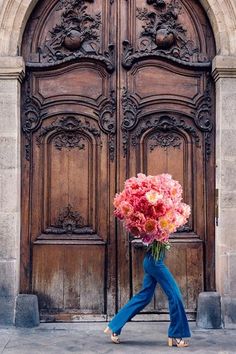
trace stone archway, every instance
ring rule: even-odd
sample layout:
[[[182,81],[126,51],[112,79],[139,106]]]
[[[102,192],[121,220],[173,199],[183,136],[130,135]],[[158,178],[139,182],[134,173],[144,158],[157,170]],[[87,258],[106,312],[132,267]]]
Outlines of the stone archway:
[[[0,105],[0,160],[1,188],[2,194],[0,208],[0,220],[2,236],[0,262],[1,267],[0,271],[2,282],[0,286],[1,291],[0,295],[1,303],[0,311],[3,315],[0,320],[6,323],[12,323],[14,310],[14,299],[18,292],[19,274],[20,215],[20,187],[19,183],[20,169],[20,159],[19,155],[20,147],[19,133],[20,111],[20,82],[24,73],[24,63],[20,54],[21,41],[24,28],[29,16],[38,0],[4,0],[0,7],[0,94],[2,98]],[[236,298],[235,276],[234,267],[236,255],[236,243],[233,237],[236,233],[236,224],[234,216],[236,205],[236,198],[233,192],[235,187],[234,181],[236,173],[235,163],[236,159],[234,136],[236,130],[236,126],[231,117],[235,116],[236,110],[236,6],[233,0],[228,0],[223,3],[219,0],[200,0],[207,13],[214,31],[217,48],[217,56],[214,61],[213,70],[213,75],[216,81],[217,109],[217,147],[216,155],[217,169],[216,173],[217,185],[220,191],[219,198],[219,225],[216,229],[216,258],[217,288],[225,298],[230,312],[231,301],[226,299],[229,295]]]

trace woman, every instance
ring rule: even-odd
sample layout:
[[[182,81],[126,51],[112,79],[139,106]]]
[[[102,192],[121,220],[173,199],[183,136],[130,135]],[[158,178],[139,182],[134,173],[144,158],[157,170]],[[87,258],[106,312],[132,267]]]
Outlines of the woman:
[[[132,297],[128,302],[114,317],[103,332],[107,333],[111,332],[111,340],[116,344],[120,343],[119,336],[124,325],[145,307],[152,299],[155,289],[158,282],[168,298],[170,315],[170,324],[168,332],[168,346],[187,347],[188,343],[182,339],[185,337],[189,337],[191,336],[184,308],[181,294],[178,286],[172,274],[163,262],[165,256],[164,252],[161,256],[158,261],[155,261],[150,250],[148,251],[143,261],[144,273],[143,285],[141,291]]]

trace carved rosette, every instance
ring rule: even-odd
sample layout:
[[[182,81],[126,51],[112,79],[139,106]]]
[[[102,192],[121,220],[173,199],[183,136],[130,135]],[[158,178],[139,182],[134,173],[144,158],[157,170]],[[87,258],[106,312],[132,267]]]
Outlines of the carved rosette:
[[[188,37],[186,28],[184,28],[179,19],[179,15],[182,10],[179,0],[172,0],[169,2],[162,0],[147,0],[147,4],[153,7],[151,8],[137,8],[137,19],[142,22],[142,26],[143,30],[140,34],[140,38],[137,48],[134,48],[132,44],[126,39],[123,43],[123,65],[126,69],[130,69],[134,63],[142,59],[153,57],[167,58],[175,62],[190,66],[209,67],[211,64],[208,58],[205,57],[196,46]]]
[[[115,150],[116,132],[117,128],[116,127],[116,118],[115,114],[116,110],[116,105],[115,92],[111,90],[110,97],[110,98],[105,100],[105,101],[101,106],[99,112],[99,120],[101,128],[107,135],[108,133],[109,145],[109,150],[110,160],[114,162],[115,154]]]
[[[90,15],[87,10],[88,7],[86,3],[93,3],[95,0],[60,0],[55,8],[55,11],[60,12],[60,20],[49,32],[44,44],[39,47],[39,63],[27,63],[28,66],[35,67],[44,67],[56,65],[61,63],[79,59],[94,59],[103,63],[108,71],[111,72],[114,70],[114,45],[110,44],[107,50],[101,53],[100,42],[101,14]]]

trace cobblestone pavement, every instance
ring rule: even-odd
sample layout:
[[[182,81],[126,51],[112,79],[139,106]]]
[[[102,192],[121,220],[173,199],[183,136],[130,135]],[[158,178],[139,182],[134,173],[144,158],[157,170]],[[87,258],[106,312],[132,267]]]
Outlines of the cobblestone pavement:
[[[168,323],[142,322],[131,322],[126,325],[121,337],[122,342],[118,345],[111,343],[108,336],[103,333],[106,323],[91,323],[63,324],[42,324],[38,327],[33,329],[18,329],[14,327],[0,327],[0,354],[45,354],[82,353],[91,353],[108,354],[112,353],[121,354],[145,354],[158,353],[162,354],[169,353],[189,353],[208,354],[212,353],[217,354],[236,354],[236,329],[204,330],[195,328],[195,323],[191,323],[192,337],[190,340],[191,347],[181,349],[167,347],[166,338]]]

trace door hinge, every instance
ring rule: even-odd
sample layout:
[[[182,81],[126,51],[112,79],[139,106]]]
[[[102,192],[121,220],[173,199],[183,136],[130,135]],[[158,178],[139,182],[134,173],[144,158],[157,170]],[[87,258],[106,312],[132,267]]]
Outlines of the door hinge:
[[[219,189],[216,189],[215,192],[215,223],[217,227],[219,223]]]

